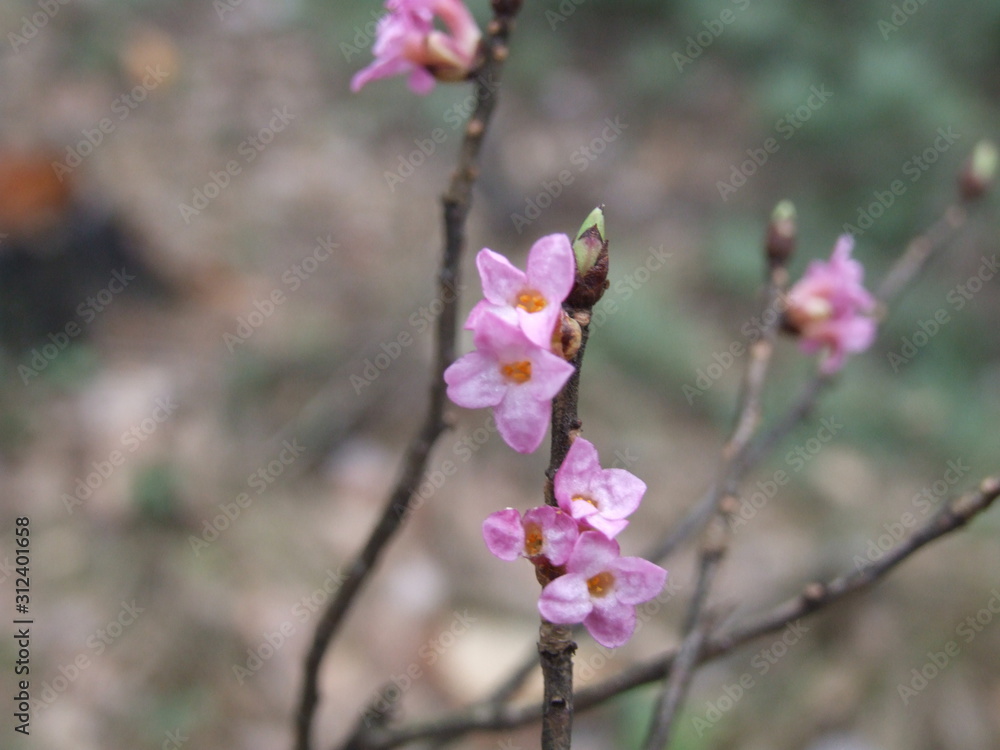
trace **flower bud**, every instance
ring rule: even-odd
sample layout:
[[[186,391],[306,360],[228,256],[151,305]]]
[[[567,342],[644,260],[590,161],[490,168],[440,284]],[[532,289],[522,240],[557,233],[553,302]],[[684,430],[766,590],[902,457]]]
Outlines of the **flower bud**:
[[[991,141],[983,140],[976,144],[970,157],[964,166],[959,178],[959,190],[963,200],[970,201],[978,199],[991,188],[996,175],[998,163],[998,153],[997,148]]]
[[[553,332],[552,351],[568,361],[572,361],[578,352],[582,343],[582,334],[581,323],[561,310],[560,320]]]
[[[606,236],[603,206],[599,206],[592,211],[582,225],[573,244],[573,249],[577,267],[576,282],[566,301],[571,308],[590,308],[600,299],[608,285],[607,277],[608,269],[608,242]]]
[[[772,213],[766,234],[765,249],[770,266],[784,266],[794,251],[797,237],[797,215],[794,205],[788,199],[779,202]]]
[[[582,225],[573,244],[573,248],[577,264],[578,274],[582,276],[594,265],[605,245],[605,228],[603,210],[603,205],[594,209],[588,216]]]

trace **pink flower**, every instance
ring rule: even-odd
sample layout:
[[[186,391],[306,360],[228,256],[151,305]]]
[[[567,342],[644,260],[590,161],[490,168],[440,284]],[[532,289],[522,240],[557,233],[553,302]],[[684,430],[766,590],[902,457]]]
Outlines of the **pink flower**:
[[[622,469],[601,469],[598,453],[593,444],[581,437],[576,437],[554,478],[554,492],[560,507],[575,519],[601,532],[609,538],[613,538],[629,524],[624,519],[633,513],[639,505],[646,490],[646,484],[630,473]]]
[[[503,256],[485,248],[477,255],[477,266],[481,277],[484,297],[471,311],[465,327],[469,329],[477,328],[479,319],[486,311],[490,311],[521,327],[529,339],[538,345],[547,348],[551,346],[553,333],[560,316],[562,303],[568,295],[574,284],[576,269],[574,254],[568,237],[563,234],[554,234],[538,239],[529,252],[525,272],[516,268]]]
[[[435,79],[453,81],[466,79],[473,65],[481,35],[474,18],[461,0],[387,0],[386,5],[389,13],[378,22],[373,50],[376,60],[353,77],[350,88],[356,92],[372,80],[409,73],[409,88],[416,93],[425,95],[434,87]],[[442,19],[450,33],[433,28],[435,15]]]
[[[635,605],[650,600],[660,593],[666,580],[667,571],[651,562],[637,557],[620,557],[618,544],[600,533],[588,530],[580,535],[566,563],[566,573],[550,582],[542,591],[538,605],[539,613],[548,621],[558,624],[573,624],[582,622],[597,642],[609,648],[621,646],[631,637],[636,625]]]
[[[559,509],[548,506],[542,506],[527,511],[522,519],[520,512],[510,508],[491,514],[483,523],[483,537],[490,552],[502,560],[511,561],[521,556],[528,558],[546,557],[552,565],[561,565],[566,562],[579,535],[577,523]]]
[[[852,235],[844,234],[838,240],[829,261],[812,261],[803,276],[788,292],[786,320],[801,336],[801,349],[810,355],[824,349],[825,355],[820,364],[820,371],[825,374],[832,374],[841,368],[848,353],[861,352],[870,346],[875,336],[876,324],[871,315],[876,305],[875,299],[863,286],[864,269],[860,263],[850,257],[854,243]]]
[[[533,452],[541,444],[551,416],[551,400],[558,393],[574,371],[573,366],[560,357],[530,341],[520,329],[492,312],[486,311],[479,317],[474,337],[476,350],[465,355],[448,367],[444,374],[449,398],[458,405],[467,408],[493,407],[499,433],[514,450],[523,453]]]

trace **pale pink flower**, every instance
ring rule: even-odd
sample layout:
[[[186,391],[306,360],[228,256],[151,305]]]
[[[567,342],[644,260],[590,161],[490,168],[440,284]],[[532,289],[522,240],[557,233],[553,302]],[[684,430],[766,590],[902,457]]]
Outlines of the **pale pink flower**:
[[[467,78],[473,65],[481,36],[480,30],[468,9],[461,0],[387,0],[386,5],[389,13],[378,22],[373,50],[376,60],[354,76],[350,88],[356,92],[372,80],[409,73],[409,88],[417,94],[426,94],[434,87],[435,79],[453,81]],[[445,32],[434,28],[434,16],[440,17],[449,31]]]
[[[588,526],[601,532],[609,538],[613,538],[629,524],[625,519],[639,506],[646,489],[646,484],[628,471],[616,468],[602,469],[597,451],[594,445],[582,437],[576,437],[554,478],[554,490],[559,506],[574,518]]]
[[[471,310],[465,328],[475,329],[481,316],[488,311],[495,313],[507,320],[520,326],[530,340],[546,349],[551,346],[554,329],[560,317],[562,303],[569,294],[574,284],[576,269],[574,254],[568,237],[563,234],[551,234],[536,241],[529,252],[525,271],[518,270],[504,256],[484,248],[478,255],[476,260],[482,283],[484,298]]]
[[[479,317],[474,336],[475,350],[458,359],[444,373],[449,398],[458,405],[467,408],[493,407],[499,433],[514,450],[523,453],[533,452],[541,444],[551,417],[551,400],[562,388],[575,369],[569,362],[530,341],[521,329],[488,310]]]
[[[561,510],[550,506],[540,506],[527,511],[522,518],[518,510],[510,508],[491,514],[483,523],[483,537],[490,552],[502,560],[511,561],[519,557],[534,558],[544,557],[553,565],[561,565],[566,562],[579,535],[577,523]]]
[[[547,621],[558,624],[573,624],[582,622],[597,642],[609,648],[619,647],[629,640],[636,627],[635,605],[653,599],[661,592],[667,577],[667,571],[651,562],[637,557],[619,557],[619,545],[599,532],[587,531],[580,535],[566,563],[566,573],[547,584],[541,594],[538,605],[539,612]]]
[[[870,346],[875,337],[876,323],[872,316],[877,301],[863,286],[864,269],[861,263],[851,258],[854,243],[852,235],[844,234],[838,240],[829,261],[812,261],[803,276],[788,292],[786,318],[789,324],[801,337],[801,349],[807,353],[825,352],[819,368],[823,374],[832,374],[842,367],[848,353],[861,352]]]

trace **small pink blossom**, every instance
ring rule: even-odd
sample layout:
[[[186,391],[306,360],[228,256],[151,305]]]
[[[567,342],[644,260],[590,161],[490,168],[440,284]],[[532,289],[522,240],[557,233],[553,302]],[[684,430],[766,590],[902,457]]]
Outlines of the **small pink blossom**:
[[[409,88],[417,94],[426,94],[434,87],[435,79],[451,81],[466,79],[473,65],[481,36],[480,30],[468,9],[461,0],[387,0],[386,5],[389,13],[378,22],[373,50],[376,60],[354,76],[350,88],[356,92],[372,80],[409,73]],[[434,16],[441,17],[450,34],[434,28]]]
[[[541,443],[551,417],[551,400],[562,388],[575,369],[569,362],[530,341],[519,328],[492,312],[486,311],[478,319],[474,337],[475,350],[458,359],[444,373],[449,398],[458,405],[467,408],[493,407],[499,433],[514,450],[523,453],[533,452]]]
[[[533,558],[544,557],[553,565],[561,565],[566,562],[579,535],[577,523],[559,509],[547,505],[528,510],[522,518],[518,510],[510,508],[491,514],[483,523],[483,537],[490,552],[502,560],[511,561],[520,557]]]
[[[536,241],[529,252],[525,271],[518,270],[504,256],[484,248],[477,256],[477,266],[481,277],[484,297],[471,311],[465,327],[475,329],[482,314],[491,311],[520,326],[530,340],[542,347],[550,348],[554,330],[560,316],[562,303],[570,293],[575,280],[576,268],[573,250],[568,237],[563,234],[551,234]]]
[[[788,292],[786,319],[801,337],[801,349],[809,355],[824,350],[824,356],[820,364],[820,372],[831,375],[842,367],[848,353],[856,353],[867,349],[875,339],[876,321],[871,317],[876,305],[875,299],[863,286],[864,269],[861,263],[851,258],[854,243],[852,235],[844,234],[838,240],[829,261],[812,261],[803,276]]]
[[[599,532],[587,531],[580,535],[566,563],[566,573],[550,582],[542,591],[538,605],[539,613],[548,621],[558,624],[573,624],[582,622],[597,642],[606,647],[615,648],[627,642],[635,630],[636,622],[635,606],[656,597],[661,591],[667,578],[667,571],[651,562],[637,557],[619,557],[619,545]]]
[[[613,538],[628,525],[626,518],[634,512],[639,505],[646,490],[646,484],[626,470],[614,468],[602,470],[597,451],[593,444],[581,437],[576,437],[554,478],[554,490],[559,506],[575,519],[601,532],[609,538]]]

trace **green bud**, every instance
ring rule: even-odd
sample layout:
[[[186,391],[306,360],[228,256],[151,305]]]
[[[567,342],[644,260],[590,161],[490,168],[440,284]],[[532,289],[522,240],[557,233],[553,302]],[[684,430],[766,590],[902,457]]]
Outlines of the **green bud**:
[[[777,204],[772,213],[767,232],[765,249],[770,263],[783,266],[794,251],[797,234],[797,214],[793,203],[788,200],[783,200]]]
[[[961,194],[964,199],[971,200],[978,198],[991,188],[996,175],[999,160],[997,148],[990,140],[981,140],[976,144],[959,180]]]
[[[602,204],[591,212],[583,223],[573,244],[573,249],[576,259],[578,275],[583,276],[594,266],[606,243],[605,224]]]

